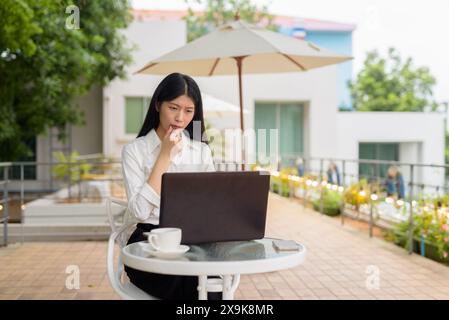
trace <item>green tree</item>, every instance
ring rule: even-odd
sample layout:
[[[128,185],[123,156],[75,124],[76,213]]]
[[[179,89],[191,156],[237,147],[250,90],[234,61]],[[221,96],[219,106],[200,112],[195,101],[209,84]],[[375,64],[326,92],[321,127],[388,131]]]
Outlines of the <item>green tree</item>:
[[[273,22],[274,16],[268,13],[268,6],[266,5],[259,7],[251,3],[251,0],[184,0],[188,4],[196,3],[204,6],[204,12],[194,12],[192,8],[189,8],[187,14],[184,18],[187,24],[188,40],[189,42],[211,31],[215,28],[235,19],[236,14],[237,12],[241,20],[254,24],[262,24],[264,27],[273,31],[277,31],[278,27]]]
[[[422,111],[427,107],[434,111],[437,107],[437,103],[433,99],[433,87],[436,81],[427,67],[422,67],[414,68],[412,58],[407,58],[404,63],[399,54],[394,48],[390,48],[386,58],[380,56],[376,50],[369,52],[364,63],[364,67],[357,76],[356,81],[348,83],[353,101],[354,108],[359,111]]]
[[[126,45],[124,37],[118,33],[129,24],[132,18],[127,0],[102,1],[38,0],[1,0],[0,8],[0,96],[0,161],[13,161],[30,155],[31,151],[24,142],[46,132],[51,126],[63,129],[66,124],[83,125],[84,117],[73,99],[86,93],[95,85],[104,85],[116,77],[125,77],[124,67],[131,61],[130,50]],[[73,23],[77,16],[69,8],[79,9],[79,28]]]

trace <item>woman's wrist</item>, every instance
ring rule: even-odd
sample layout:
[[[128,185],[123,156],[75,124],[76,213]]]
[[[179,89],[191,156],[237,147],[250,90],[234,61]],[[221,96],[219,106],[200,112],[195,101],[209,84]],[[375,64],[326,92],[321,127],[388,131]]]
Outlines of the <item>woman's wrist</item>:
[[[161,181],[161,177],[163,173],[167,172],[170,162],[170,158],[162,153],[160,153],[156,161],[152,171],[149,177],[148,178],[147,183],[155,190],[157,194],[160,194]]]
[[[165,164],[169,164],[170,162],[170,155],[166,153],[160,152],[158,157],[157,161],[160,161],[164,163]]]

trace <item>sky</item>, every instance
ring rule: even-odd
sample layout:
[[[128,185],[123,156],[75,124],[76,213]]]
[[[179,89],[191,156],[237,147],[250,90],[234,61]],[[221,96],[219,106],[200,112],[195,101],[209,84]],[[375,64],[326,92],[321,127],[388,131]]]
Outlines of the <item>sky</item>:
[[[267,5],[270,13],[275,14],[327,20],[356,24],[356,29],[353,34],[353,53],[354,59],[353,78],[360,71],[367,52],[376,48],[385,56],[388,47],[395,46],[403,58],[412,57],[415,66],[428,66],[437,81],[434,91],[434,96],[437,102],[449,102],[449,20],[447,16],[449,12],[449,0],[428,0],[424,1],[408,0],[307,0],[253,0],[252,2],[258,5]],[[132,0],[133,8],[182,10],[188,7],[184,0]],[[196,5],[194,9],[201,9],[204,7]]]

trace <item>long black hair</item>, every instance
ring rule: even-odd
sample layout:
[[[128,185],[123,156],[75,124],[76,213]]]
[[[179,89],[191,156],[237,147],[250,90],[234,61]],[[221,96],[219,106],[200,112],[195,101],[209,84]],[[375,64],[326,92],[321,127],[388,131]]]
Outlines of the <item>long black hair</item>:
[[[200,90],[197,84],[190,76],[179,73],[172,73],[164,78],[157,87],[152,97],[143,125],[139,132],[137,137],[145,136],[147,134],[153,129],[157,129],[160,121],[159,114],[156,108],[157,105],[160,108],[163,102],[171,101],[182,95],[186,95],[192,99],[195,106],[193,119],[184,130],[188,131],[190,139],[195,139],[201,141],[202,137],[206,141],[202,141],[207,144],[207,139],[204,134],[205,130],[202,101]],[[194,121],[200,121],[201,125],[201,137],[197,137],[193,135],[193,125]]]

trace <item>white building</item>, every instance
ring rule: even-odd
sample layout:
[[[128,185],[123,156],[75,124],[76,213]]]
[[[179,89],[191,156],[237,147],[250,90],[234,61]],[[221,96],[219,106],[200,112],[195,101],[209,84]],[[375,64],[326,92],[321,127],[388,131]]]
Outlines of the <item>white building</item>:
[[[444,164],[444,116],[436,113],[405,113],[339,112],[337,106],[337,66],[329,66],[306,72],[243,76],[244,105],[247,112],[245,116],[245,128],[279,128],[281,155],[284,159],[291,154],[300,155],[306,158],[314,157],[357,159],[373,152],[381,153],[385,150],[394,150],[388,153],[389,159],[409,163]],[[83,128],[74,128],[72,134],[72,147],[82,154],[99,153],[119,158],[122,146],[136,137],[136,132],[141,124],[152,93],[162,77],[132,74],[150,60],[186,44],[186,25],[184,21],[168,15],[163,19],[141,13],[124,33],[130,41],[139,47],[133,54],[134,62],[128,69],[128,79],[114,81],[104,88],[97,88],[81,100],[82,107],[86,110],[87,126]],[[203,92],[234,105],[238,105],[238,76],[219,76],[208,78],[195,78]],[[444,185],[444,171],[431,169],[415,170],[415,177],[421,184]],[[208,118],[206,112],[206,118],[215,128],[239,127],[239,114],[220,119]],[[38,161],[49,161],[48,137],[41,137],[38,144]],[[354,163],[347,166],[347,173],[358,174],[358,166]],[[405,178],[409,177],[408,172],[404,172]]]

